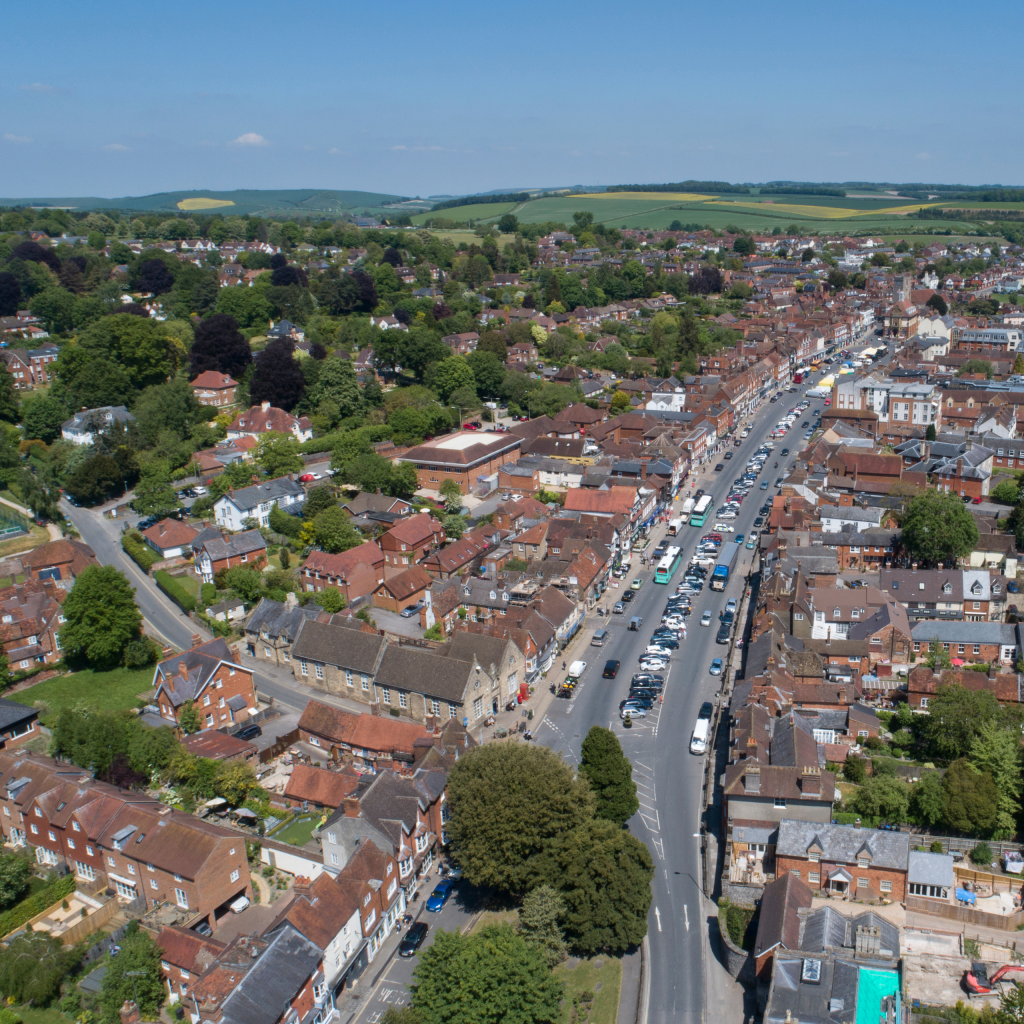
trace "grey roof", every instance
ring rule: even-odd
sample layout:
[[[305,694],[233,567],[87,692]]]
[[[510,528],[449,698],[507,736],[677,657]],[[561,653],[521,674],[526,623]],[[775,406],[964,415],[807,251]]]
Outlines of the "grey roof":
[[[821,846],[821,860],[836,864],[856,864],[860,851],[865,850],[870,854],[872,867],[906,871],[910,844],[909,834],[787,819],[780,823],[777,855],[805,858],[808,850],[815,841]]]
[[[220,561],[236,556],[266,549],[266,542],[258,529],[252,529],[225,538],[219,536],[205,541],[202,546],[212,561]]]
[[[38,710],[11,700],[0,698],[0,732],[11,727],[34,719],[38,717]]]
[[[342,507],[348,509],[352,515],[362,515],[372,512],[391,512],[398,505],[403,505],[407,511],[410,504],[398,498],[366,492],[360,492],[353,498],[344,503]]]
[[[823,506],[821,510],[821,520],[826,519],[851,522],[863,522],[880,523],[882,515],[882,510],[876,507],[868,508],[860,508],[853,506]]]
[[[809,952],[855,948],[857,929],[863,927],[875,927],[879,929],[880,949],[891,952],[894,957],[899,955],[900,945],[899,929],[888,920],[870,911],[851,918],[843,915],[831,907],[823,907],[806,917],[802,923],[799,949]]]
[[[913,640],[918,642],[929,641],[937,637],[943,642],[973,644],[1001,644],[1007,646],[1015,646],[1017,641],[1014,624],[991,622],[972,622],[937,620],[923,620],[914,625],[911,635]]]
[[[801,767],[819,766],[824,767],[826,762],[823,751],[819,747],[813,736],[812,727],[801,715],[791,713],[784,718],[775,722],[770,743],[770,764]]]
[[[246,632],[255,635],[265,632],[272,638],[292,642],[296,638],[303,622],[307,619],[317,619],[321,611],[320,607],[313,603],[302,606],[296,604],[291,606],[285,603],[263,598],[250,616],[246,626]]]
[[[755,946],[755,955],[760,956],[781,943],[786,949],[799,948],[800,925],[799,910],[811,908],[813,896],[811,889],[797,875],[787,872],[766,886],[762,896]]]
[[[173,705],[178,707],[197,696],[221,663],[235,664],[229,647],[223,638],[217,638],[197,648],[193,648],[159,663],[156,668],[155,681],[158,687],[164,686]],[[183,666],[186,674],[180,673]]]
[[[397,689],[422,693],[426,696],[440,699],[452,704],[462,704],[472,684],[471,676],[477,676],[469,662],[446,656],[442,652],[407,646],[389,645],[381,659],[375,680],[378,686],[393,687]],[[481,694],[490,697],[490,684],[477,679]]]
[[[954,857],[950,854],[946,854],[923,851],[909,851],[908,882],[939,886],[954,887]]]
[[[304,619],[292,647],[292,657],[333,665],[362,674],[373,675],[386,642],[381,636],[351,629],[339,624],[318,622],[314,619]]]
[[[81,411],[62,423],[62,429],[71,430],[84,430],[88,429],[101,430],[110,423],[115,421],[120,422],[134,421],[135,417],[123,405],[98,407]]]
[[[225,999],[223,1005],[224,1020],[233,1024],[274,1024],[288,1012],[293,999],[317,968],[323,957],[321,950],[297,931],[288,921],[269,937],[269,944],[265,951],[256,958],[235,987]]]
[[[456,630],[449,642],[439,651],[449,657],[472,664],[474,656],[482,668],[490,673],[492,666],[500,673],[509,640],[485,634],[472,633],[462,630]]]
[[[304,490],[301,485],[288,477],[282,477],[233,491],[229,491],[221,500],[230,501],[238,508],[243,511],[250,510],[264,502],[278,499],[286,495],[300,496],[304,494]]]

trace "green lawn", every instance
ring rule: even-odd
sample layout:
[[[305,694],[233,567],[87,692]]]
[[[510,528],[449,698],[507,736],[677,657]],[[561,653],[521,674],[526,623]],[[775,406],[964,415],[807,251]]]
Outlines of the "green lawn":
[[[154,673],[152,668],[133,670],[119,668],[106,672],[85,670],[44,681],[11,695],[10,699],[29,706],[43,704],[49,710],[40,717],[45,725],[60,708],[83,702],[100,710],[114,710],[134,708],[139,704],[138,695],[152,688]]]
[[[41,1008],[26,1005],[15,1007],[15,1011],[25,1024],[69,1024],[71,1019],[63,1014],[55,1007]]]
[[[319,820],[318,816],[307,817],[303,815],[304,820],[296,819],[286,826],[269,837],[276,841],[296,846],[301,846],[310,841],[313,828],[317,825]]]
[[[621,960],[613,957],[604,956],[589,960],[584,959],[573,969],[569,969],[565,963],[556,966],[554,974],[565,986],[565,1001],[561,1014],[561,1024],[569,1024],[574,1020],[591,1024],[614,1024],[617,1018],[622,972]],[[588,1012],[585,1007],[573,1018],[574,997],[583,994],[591,995],[593,999]],[[598,962],[602,963],[600,969],[594,965]]]

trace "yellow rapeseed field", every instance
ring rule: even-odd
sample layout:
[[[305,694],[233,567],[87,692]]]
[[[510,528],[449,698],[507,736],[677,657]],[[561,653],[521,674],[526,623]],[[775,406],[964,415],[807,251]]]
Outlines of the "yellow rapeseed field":
[[[234,206],[234,201],[226,200],[221,200],[205,197],[197,197],[181,200],[176,204],[179,209],[187,211],[209,209]]]

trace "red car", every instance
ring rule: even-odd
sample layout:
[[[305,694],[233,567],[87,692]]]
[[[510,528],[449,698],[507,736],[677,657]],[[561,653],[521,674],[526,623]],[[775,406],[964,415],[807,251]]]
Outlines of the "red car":
[[[981,504],[983,500],[982,497],[976,497],[972,500],[974,504]]]
[[[479,428],[471,422],[463,423],[463,430],[476,430]]]
[[[307,473],[300,476],[299,479],[300,482],[310,482],[315,479],[315,475],[312,473]]]

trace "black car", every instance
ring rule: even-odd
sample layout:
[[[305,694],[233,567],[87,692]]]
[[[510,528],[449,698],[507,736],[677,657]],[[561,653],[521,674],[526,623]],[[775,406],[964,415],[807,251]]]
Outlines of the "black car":
[[[734,452],[730,451],[729,451],[724,454],[723,458],[726,460],[730,460],[734,457]]]
[[[701,488],[696,491],[693,498],[698,499],[704,495],[705,491]]]
[[[725,611],[720,614],[720,621],[725,624],[731,627],[734,620],[734,613],[731,611]]]
[[[716,644],[728,644],[730,639],[730,632],[731,628],[730,624],[723,622],[720,626],[716,638]]]
[[[760,516],[765,516],[769,514],[771,510],[771,505],[764,505],[759,511]]]
[[[703,719],[710,720],[714,711],[711,702],[705,701],[702,704],[698,714],[698,720]]]
[[[610,660],[606,662],[602,675],[603,678],[608,679],[612,679],[616,678],[620,665],[620,661],[616,660]]]
[[[629,602],[633,600],[636,593],[630,589],[626,589],[622,594],[620,599],[624,602]]]
[[[661,691],[645,687],[631,687],[629,695],[631,698],[636,697],[648,699],[653,702],[657,700]]]
[[[664,686],[664,676],[657,673],[636,673],[632,678],[631,685],[659,686]]]
[[[428,933],[428,925],[424,922],[415,922],[408,930],[400,944],[399,951],[400,956],[405,957],[412,957],[416,952]]]
[[[724,465],[723,463],[719,463],[714,466],[714,470],[715,472],[719,472],[723,470],[724,469]]]
[[[650,641],[651,645],[661,646],[675,650],[679,648],[679,643],[675,634],[668,631],[653,634]]]
[[[246,726],[233,735],[242,740],[249,740],[262,735],[262,728],[257,724],[251,724]]]
[[[653,707],[655,700],[650,697],[637,696],[627,698],[620,702],[619,708],[621,709],[628,704],[634,706],[638,706],[647,709]]]
[[[784,457],[789,455],[791,451],[787,448],[783,448],[780,454]]]
[[[754,523],[754,527],[759,528],[762,526],[764,521],[762,516],[755,517]]]
[[[664,681],[648,679],[637,682],[630,683],[630,690],[648,690],[657,693],[661,693],[664,688]]]

